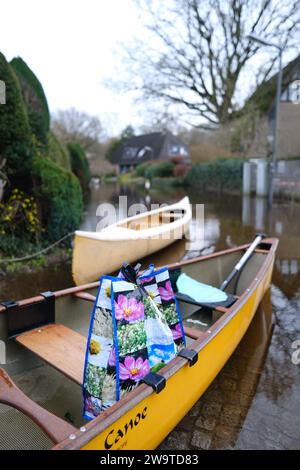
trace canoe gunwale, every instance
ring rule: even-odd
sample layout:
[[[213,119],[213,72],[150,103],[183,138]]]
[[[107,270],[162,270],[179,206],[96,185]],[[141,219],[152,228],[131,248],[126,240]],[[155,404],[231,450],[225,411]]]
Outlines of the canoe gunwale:
[[[129,240],[135,240],[151,238],[170,232],[174,232],[181,227],[186,226],[191,221],[192,214],[188,197],[184,197],[183,199],[174,204],[165,206],[154,210],[141,213],[131,217],[126,218],[112,224],[100,231],[96,232],[77,230],[75,232],[75,237],[79,237],[99,241],[119,242]],[[162,214],[177,209],[182,209],[185,211],[183,215],[177,219],[171,222],[159,224],[158,226],[137,230],[129,229],[122,226],[131,222],[137,221],[146,217],[150,217],[158,214]],[[114,237],[113,229],[114,227],[124,229],[124,234],[122,237],[117,231]]]
[[[149,386],[142,384],[136,389],[132,391],[124,398],[112,406],[109,410],[105,411],[98,417],[87,424],[85,433],[78,431],[75,440],[71,441],[67,439],[53,447],[53,450],[72,449],[79,449],[96,437],[121,417],[140,403],[154,392]],[[243,293],[236,301],[211,327],[192,343],[192,349],[199,353],[207,346],[234,317],[248,301],[265,278],[274,260],[278,242],[276,238],[264,239],[265,244],[270,242],[271,246],[262,265],[256,274],[256,276]],[[177,356],[177,357],[164,367],[159,373],[164,376],[167,380],[188,364],[188,360]],[[172,268],[198,262],[205,259],[209,259],[245,249],[249,246],[248,244],[231,249],[186,261],[174,263],[167,267]]]
[[[191,259],[179,261],[165,266],[169,269],[177,268],[183,266],[196,263],[203,260],[207,260],[220,257],[221,256],[225,256],[228,254],[237,252],[242,250],[246,250],[251,244],[245,244],[237,247],[231,248],[224,250],[219,251]],[[74,286],[64,289],[53,292],[55,298],[58,298],[69,295],[72,295],[79,292],[86,291],[99,288],[100,281],[95,281],[90,283]],[[20,307],[39,302],[45,298],[40,294],[33,297],[20,300],[16,300],[16,301]],[[0,300],[0,314],[7,312],[7,307],[1,304]],[[265,242],[268,242],[272,244],[276,241],[276,245],[275,252],[278,244],[277,239],[265,239]],[[162,266],[160,266],[155,269],[158,270],[162,268]]]

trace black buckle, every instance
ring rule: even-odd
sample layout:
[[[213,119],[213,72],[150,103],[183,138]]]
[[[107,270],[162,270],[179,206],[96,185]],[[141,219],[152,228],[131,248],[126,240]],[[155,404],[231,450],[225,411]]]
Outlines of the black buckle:
[[[157,394],[161,392],[165,387],[166,385],[166,378],[156,373],[149,372],[141,381],[141,382],[146,384],[152,387],[152,388]]]
[[[194,365],[198,360],[198,352],[194,351],[196,350],[185,348],[183,348],[178,354],[178,356],[180,356],[188,360],[189,361],[189,365],[190,367]]]
[[[4,301],[0,302],[0,305],[3,305],[7,310],[11,308],[19,306],[18,305],[18,303],[12,300],[7,300],[9,301]]]
[[[43,292],[39,294],[45,298],[45,299],[50,298],[54,296],[54,293],[51,291],[45,291],[47,292]]]

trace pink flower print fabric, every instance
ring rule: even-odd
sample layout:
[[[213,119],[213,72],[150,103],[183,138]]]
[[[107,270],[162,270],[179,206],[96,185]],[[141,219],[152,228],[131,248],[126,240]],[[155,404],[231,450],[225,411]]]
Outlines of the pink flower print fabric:
[[[164,269],[156,272],[151,268],[141,281],[148,294],[144,295],[139,287],[119,277],[115,278],[106,276],[102,277],[91,321],[86,357],[83,385],[84,407],[84,416],[88,419],[92,419],[138,386],[143,378],[150,372],[156,372],[175,357],[176,353],[185,345],[185,341],[180,314],[177,308],[168,270]]]

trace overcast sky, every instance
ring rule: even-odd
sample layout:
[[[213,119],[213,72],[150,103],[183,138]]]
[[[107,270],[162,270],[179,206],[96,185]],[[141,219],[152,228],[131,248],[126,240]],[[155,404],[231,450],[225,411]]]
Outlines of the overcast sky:
[[[129,123],[137,127],[143,124],[148,107],[140,108],[134,103],[132,95],[115,92],[104,86],[104,80],[118,78],[117,68],[120,70],[120,55],[121,45],[132,42],[136,36],[140,37],[146,34],[140,23],[137,8],[133,0],[0,0],[0,15],[1,19],[0,32],[0,49],[9,61],[15,56],[21,56],[41,81],[48,99],[51,112],[72,107],[99,116],[108,135],[116,135]],[[261,56],[252,60],[253,78],[258,64],[270,52],[266,49]],[[247,84],[247,76],[243,83],[243,89]]]
[[[138,13],[132,0],[5,0],[0,1],[0,15],[1,19],[0,34],[0,49],[9,61],[15,56],[21,56],[41,81],[48,100],[51,111],[73,107],[99,116],[110,134],[117,133],[130,123],[136,125],[140,124],[141,120],[130,96],[111,92],[102,83],[105,78],[114,76],[115,68],[119,59],[116,55],[119,43],[131,40],[134,34],[138,34]]]

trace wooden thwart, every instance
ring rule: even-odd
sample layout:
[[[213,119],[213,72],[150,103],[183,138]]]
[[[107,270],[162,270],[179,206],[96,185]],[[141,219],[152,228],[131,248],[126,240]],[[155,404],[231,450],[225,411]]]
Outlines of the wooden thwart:
[[[82,385],[85,355],[87,339],[83,336],[75,331],[60,324],[51,324],[22,334],[16,337],[16,341],[23,346],[31,351],[39,357],[61,372],[75,382]]]
[[[16,337],[16,341],[23,346],[28,349],[53,367],[72,380],[82,386],[85,355],[87,339],[85,337],[71,329],[61,324],[52,324],[22,334]],[[185,328],[186,335],[193,339],[197,339],[203,335],[203,333],[189,328]]]
[[[77,332],[61,324],[49,324],[39,328],[20,334],[15,338],[17,342],[35,354],[40,358],[69,378],[78,384],[82,386],[83,377],[85,356],[87,339]],[[86,301],[95,302],[96,297],[88,292],[77,292],[72,295],[78,298]],[[185,327],[185,334],[191,339],[196,340],[203,336],[203,332]],[[214,309],[225,314],[229,309],[219,306]]]

